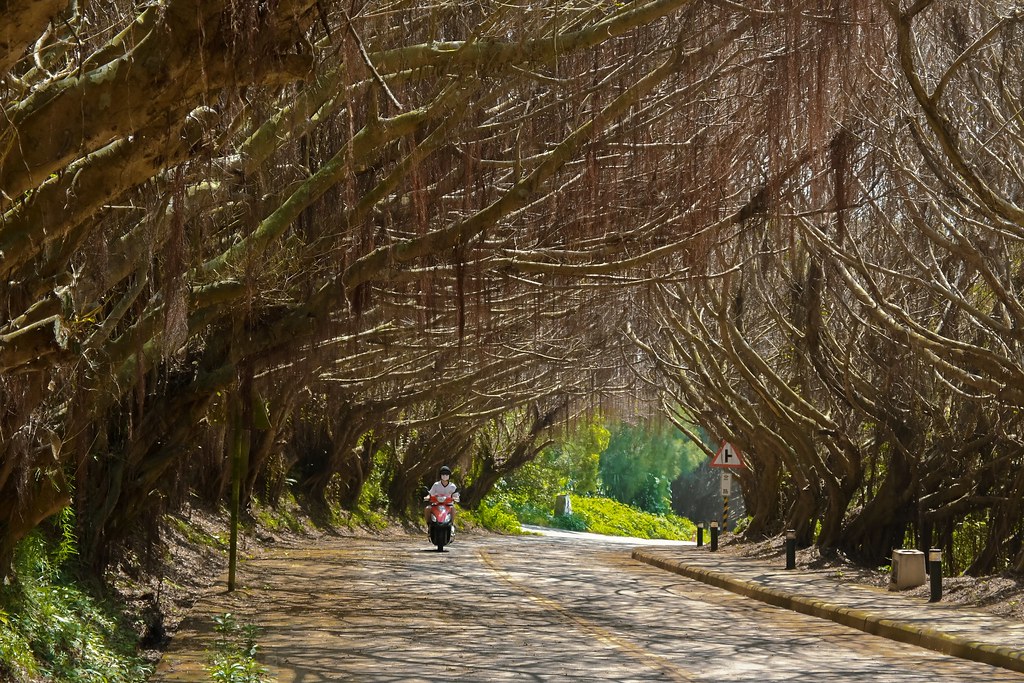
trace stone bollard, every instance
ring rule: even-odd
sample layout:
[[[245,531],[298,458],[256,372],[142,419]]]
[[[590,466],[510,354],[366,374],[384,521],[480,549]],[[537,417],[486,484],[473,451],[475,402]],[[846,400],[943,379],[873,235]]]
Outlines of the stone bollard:
[[[933,548],[928,551],[928,559],[930,579],[930,597],[929,602],[940,602],[942,595],[942,554],[941,549]]]
[[[785,539],[786,561],[786,569],[791,570],[796,568],[795,558],[796,544],[796,531],[793,529],[787,529]]]
[[[710,551],[717,551],[718,545],[719,530],[717,521],[712,521],[711,524],[710,534],[711,540]]]
[[[561,494],[556,496],[555,504],[554,508],[555,516],[566,516],[572,514],[571,500],[568,494]]]

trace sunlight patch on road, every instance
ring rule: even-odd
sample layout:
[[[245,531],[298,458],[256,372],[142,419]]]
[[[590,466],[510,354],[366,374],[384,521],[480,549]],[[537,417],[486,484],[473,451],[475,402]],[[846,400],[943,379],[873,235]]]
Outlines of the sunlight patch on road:
[[[637,546],[642,545],[653,545],[657,546],[674,545],[695,545],[694,541],[681,541],[661,539],[646,539],[633,537],[615,536],[585,532],[580,532],[529,525],[521,525],[523,530],[531,535],[542,536],[549,538],[578,541],[589,541],[609,544]]]
[[[503,581],[545,608],[555,612],[601,642],[625,652],[646,667],[659,669],[672,680],[684,683],[692,683],[696,679],[667,659],[649,651],[641,646],[617,635],[598,624],[574,614],[559,602],[535,591],[520,581],[515,580],[510,573],[496,563],[489,552],[479,549],[478,554],[486,566],[496,573]]]

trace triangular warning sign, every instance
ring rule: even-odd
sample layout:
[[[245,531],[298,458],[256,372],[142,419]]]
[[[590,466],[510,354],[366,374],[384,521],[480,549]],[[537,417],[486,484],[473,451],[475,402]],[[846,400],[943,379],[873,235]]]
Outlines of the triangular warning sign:
[[[718,451],[710,463],[710,467],[731,468],[741,468],[745,467],[745,462],[739,449],[727,441],[723,441]]]

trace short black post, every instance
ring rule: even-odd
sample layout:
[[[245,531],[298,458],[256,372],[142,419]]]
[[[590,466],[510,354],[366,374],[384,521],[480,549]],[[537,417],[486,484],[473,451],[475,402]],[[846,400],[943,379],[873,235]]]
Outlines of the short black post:
[[[718,547],[718,542],[719,530],[717,521],[712,521],[711,523],[710,536],[711,540],[710,551],[717,551]]]
[[[796,552],[796,531],[793,529],[787,529],[785,539],[786,561],[786,569],[791,570],[796,568],[795,556]]]
[[[937,602],[941,600],[942,594],[942,571],[941,567],[942,561],[942,554],[941,549],[933,548],[928,551],[928,560],[930,580],[930,598],[929,602]]]
[[[702,547],[704,541],[703,537],[704,527],[704,522],[697,523],[696,538],[696,543],[697,547]]]

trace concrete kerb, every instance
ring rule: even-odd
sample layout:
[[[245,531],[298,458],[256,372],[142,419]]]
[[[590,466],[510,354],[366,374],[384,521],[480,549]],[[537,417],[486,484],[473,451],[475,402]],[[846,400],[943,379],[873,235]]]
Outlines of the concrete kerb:
[[[1024,652],[1016,649],[975,642],[930,628],[918,627],[868,613],[860,609],[849,608],[767,587],[704,568],[700,568],[654,556],[642,549],[632,551],[632,559],[775,606],[835,622],[874,635],[936,651],[944,654],[1024,673]]]

